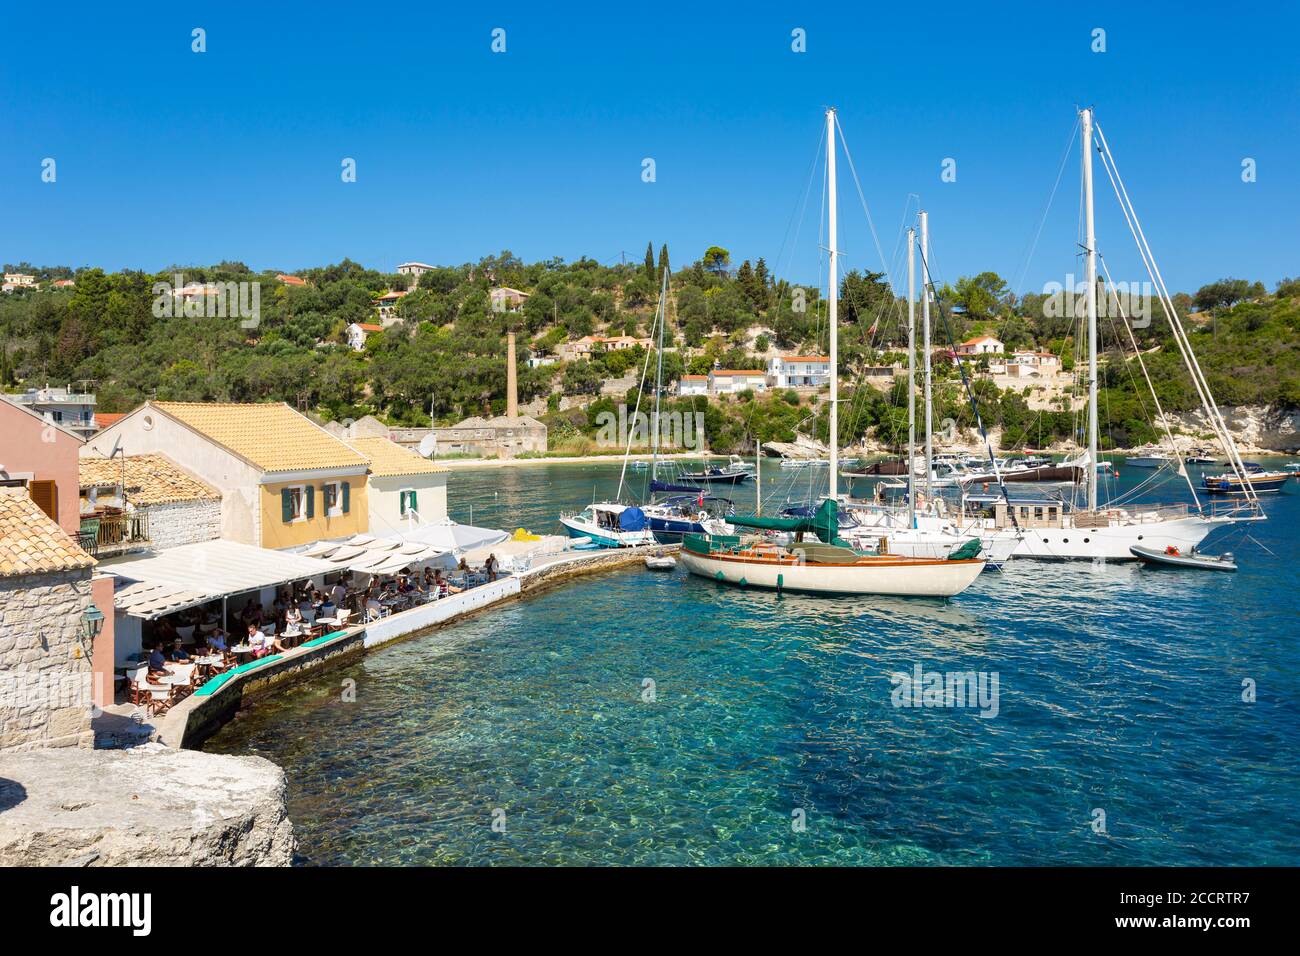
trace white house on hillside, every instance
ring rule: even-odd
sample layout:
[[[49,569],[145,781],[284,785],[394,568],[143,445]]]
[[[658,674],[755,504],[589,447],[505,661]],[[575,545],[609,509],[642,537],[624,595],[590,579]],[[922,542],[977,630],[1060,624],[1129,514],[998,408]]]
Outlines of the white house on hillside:
[[[424,273],[432,271],[435,267],[431,265],[419,262],[405,262],[397,266],[397,273],[412,276],[416,284]]]
[[[757,391],[765,391],[767,387],[767,376],[765,370],[734,370],[714,369],[709,374],[709,391],[716,395],[737,393],[750,389]]]
[[[769,386],[775,388],[804,387],[820,387],[829,384],[830,371],[829,358],[821,356],[778,356],[770,360],[767,372],[767,381]]]
[[[986,335],[970,339],[958,345],[955,350],[958,355],[963,356],[990,354],[1002,354],[1005,350],[1004,343],[991,336]]]
[[[367,323],[353,323],[347,327],[348,345],[355,351],[364,351],[366,340],[369,334],[384,330],[382,325]]]
[[[683,375],[679,381],[678,390],[678,395],[683,397],[699,395],[707,395],[709,391],[709,375]]]

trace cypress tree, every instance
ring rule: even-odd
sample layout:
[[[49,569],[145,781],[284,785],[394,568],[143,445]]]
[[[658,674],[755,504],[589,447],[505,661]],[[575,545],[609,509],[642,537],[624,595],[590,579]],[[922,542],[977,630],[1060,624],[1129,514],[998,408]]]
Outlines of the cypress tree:
[[[655,280],[655,262],[652,242],[648,243],[645,259],[644,270],[647,279],[653,284]]]

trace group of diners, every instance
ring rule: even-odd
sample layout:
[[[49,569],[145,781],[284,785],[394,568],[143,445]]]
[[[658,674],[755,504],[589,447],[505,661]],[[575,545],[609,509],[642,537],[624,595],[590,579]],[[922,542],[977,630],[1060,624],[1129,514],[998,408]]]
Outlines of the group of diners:
[[[152,713],[159,713],[212,678],[244,663],[289,650],[302,642],[354,623],[368,622],[496,580],[500,573],[498,560],[493,553],[481,568],[471,567],[463,557],[450,575],[441,569],[406,567],[393,576],[371,576],[366,586],[354,586],[348,573],[321,588],[309,580],[279,588],[269,608],[253,597],[237,609],[229,608],[223,621],[220,602],[188,609],[157,619],[145,635],[142,652],[132,656],[121,670],[126,676],[128,701],[146,705]]]

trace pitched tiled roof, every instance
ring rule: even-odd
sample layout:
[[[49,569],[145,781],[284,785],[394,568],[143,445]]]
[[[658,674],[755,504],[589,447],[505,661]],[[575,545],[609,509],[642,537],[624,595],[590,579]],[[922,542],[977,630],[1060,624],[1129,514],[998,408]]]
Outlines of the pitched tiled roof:
[[[101,429],[106,428],[120,420],[125,416],[125,413],[109,413],[96,411],[94,415],[94,419],[96,423]]]
[[[82,458],[79,463],[80,486],[84,489],[94,486],[115,485],[124,480],[128,500],[137,505],[146,505],[199,500],[218,500],[222,497],[218,490],[193,477],[165,456],[157,454],[146,454],[114,459],[100,458]]]
[[[12,577],[26,574],[45,573],[91,567],[95,562],[58,524],[50,519],[32,500],[24,489],[0,488],[0,577]]]
[[[157,402],[146,406],[155,408],[229,450],[261,470],[269,472],[340,468],[367,464],[368,459],[284,403],[245,404]]]
[[[357,437],[349,440],[350,445],[371,460],[370,474],[379,477],[389,477],[406,475],[442,473],[448,471],[446,467],[434,463],[384,437]]]

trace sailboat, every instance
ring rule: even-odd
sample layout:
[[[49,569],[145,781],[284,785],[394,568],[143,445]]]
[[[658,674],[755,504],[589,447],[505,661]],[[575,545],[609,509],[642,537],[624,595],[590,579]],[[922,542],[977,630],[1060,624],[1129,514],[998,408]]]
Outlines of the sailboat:
[[[650,513],[634,504],[623,504],[622,499],[634,435],[637,430],[635,426],[629,430],[627,446],[624,454],[617,493],[613,501],[593,502],[580,512],[560,514],[560,523],[570,538],[591,543],[603,548],[621,548],[655,544],[656,540]],[[665,309],[668,277],[666,269],[656,319],[660,322]],[[657,448],[659,398],[657,393],[654,428],[656,456]],[[633,415],[633,422],[638,421],[641,391],[638,391],[637,405]],[[640,384],[644,385],[650,357],[648,353]],[[662,367],[662,329],[661,325],[660,356],[660,370]]]
[[[662,544],[676,544],[688,533],[726,533],[731,530],[724,519],[734,511],[734,503],[729,499],[709,494],[695,483],[676,484],[659,480],[660,418],[662,387],[662,369],[668,297],[669,275],[665,269],[661,282],[661,292],[655,318],[658,333],[657,366],[655,385],[655,403],[651,421],[652,458],[649,467],[649,492],[652,498],[642,509],[655,540]]]
[[[883,549],[873,553],[855,549],[840,535],[839,511],[837,198],[836,191],[836,111],[826,110],[829,279],[828,283],[830,392],[829,401],[829,493],[810,516],[764,517],[730,517],[731,525],[784,535],[786,543],[778,544],[760,535],[684,535],[680,561],[692,574],[742,586],[838,595],[874,594],[946,598],[961,593],[977,579],[985,565],[979,541],[973,539],[944,558],[919,558],[893,554]]]
[[[1092,108],[1080,110],[1084,199],[1088,365],[1088,449],[1080,460],[1086,489],[1086,504],[1078,509],[1061,500],[1012,501],[1003,490],[1003,499],[984,503],[981,514],[963,525],[963,530],[1021,537],[1017,557],[1057,560],[1136,560],[1133,547],[1190,552],[1216,527],[1235,521],[1264,519],[1250,477],[1217,406],[1168,293],[1103,133],[1095,124]],[[1096,148],[1156,291],[1215,437],[1225,449],[1246,505],[1226,513],[1204,511],[1192,483],[1187,479],[1195,510],[1182,505],[1098,503],[1098,438],[1097,311],[1097,246],[1095,236],[1093,174],[1094,128],[1100,138]],[[1168,426],[1155,391],[1151,388],[1157,415]],[[1144,377],[1147,370],[1134,340],[1134,352]],[[932,287],[927,267],[924,282]],[[1173,447],[1173,435],[1167,434],[1169,445]],[[1179,474],[1188,477],[1180,462]]]

